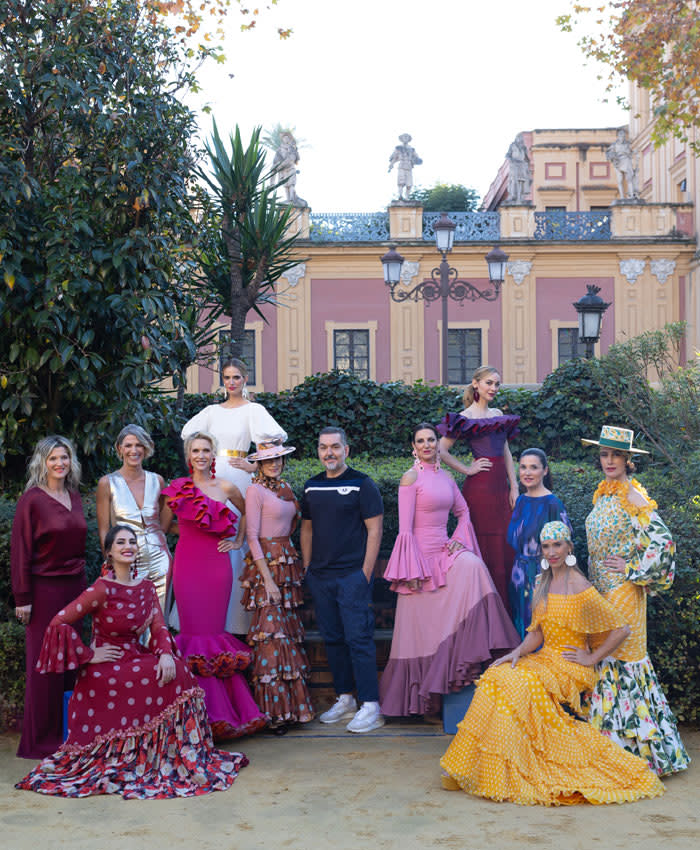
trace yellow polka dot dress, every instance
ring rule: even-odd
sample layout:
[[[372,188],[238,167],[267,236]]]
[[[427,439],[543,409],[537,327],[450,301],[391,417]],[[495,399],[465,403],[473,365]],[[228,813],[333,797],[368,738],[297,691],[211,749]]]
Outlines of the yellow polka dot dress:
[[[663,794],[664,786],[643,760],[623,750],[591,726],[567,713],[562,704],[581,712],[580,692],[591,688],[595,680],[595,670],[563,659],[561,654],[565,646],[586,647],[587,636],[607,632],[625,624],[620,615],[592,586],[575,595],[549,594],[546,606],[538,605],[530,629],[540,626],[544,636],[543,648],[519,660],[515,668],[508,663],[490,669],[481,677],[470,707],[440,765],[465,792],[497,800],[522,804],[567,805],[582,803],[620,803]]]

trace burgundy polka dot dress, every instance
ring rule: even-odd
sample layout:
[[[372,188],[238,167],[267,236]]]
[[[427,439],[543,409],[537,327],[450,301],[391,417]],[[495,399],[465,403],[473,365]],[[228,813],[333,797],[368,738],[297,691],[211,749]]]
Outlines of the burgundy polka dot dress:
[[[214,750],[201,689],[183,661],[175,656],[176,677],[167,684],[158,683],[156,673],[161,653],[177,655],[165,626],[154,586],[148,579],[129,586],[102,577],[55,617],[47,629],[37,667],[42,674],[78,670],[77,682],[68,706],[68,739],[55,754],[43,760],[17,787],[57,796],[80,797],[96,794],[120,794],[126,798],[163,798],[198,795],[228,788],[247,759],[243,754]],[[93,618],[94,646],[116,645],[124,652],[118,661],[88,664],[95,652],[84,645],[71,625],[89,613]],[[146,648],[138,640],[150,621],[151,641]]]

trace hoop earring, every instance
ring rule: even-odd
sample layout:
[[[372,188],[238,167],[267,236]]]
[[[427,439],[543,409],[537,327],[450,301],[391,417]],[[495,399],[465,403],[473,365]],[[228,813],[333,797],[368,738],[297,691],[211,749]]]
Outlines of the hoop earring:
[[[544,558],[542,558],[540,562],[540,564],[542,571],[545,571],[549,569],[549,565],[548,561]]]
[[[212,460],[210,468],[210,474],[211,478],[215,478],[216,468],[216,463],[215,458],[212,458]]]
[[[573,553],[569,553],[565,558],[565,562],[567,566],[572,567],[576,565],[577,561],[576,557]]]
[[[473,393],[473,400],[477,403],[480,399],[480,395],[478,389],[474,388]]]

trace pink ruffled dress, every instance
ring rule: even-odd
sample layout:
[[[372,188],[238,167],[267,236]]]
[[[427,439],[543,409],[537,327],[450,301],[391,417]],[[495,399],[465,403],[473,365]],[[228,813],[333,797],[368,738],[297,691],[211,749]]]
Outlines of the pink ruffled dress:
[[[205,694],[206,705],[215,740],[224,740],[252,733],[266,725],[266,717],[254,701],[241,671],[251,664],[251,653],[247,646],[224,629],[233,578],[228,554],[218,552],[217,545],[221,539],[235,536],[237,523],[236,515],[223,503],[209,497],[196,487],[190,478],[174,479],[163,491],[171,509],[178,519],[179,539],[174,556],[173,582],[180,620],[180,631],[175,638],[176,644]]]
[[[44,674],[78,671],[77,680],[68,708],[68,738],[56,753],[44,759],[17,787],[60,797],[82,797],[101,794],[117,794],[130,799],[159,799],[203,794],[228,788],[247,759],[244,755],[214,749],[201,689],[172,645],[153,583],[144,579],[132,586],[101,578],[52,619],[47,629],[36,669]],[[95,650],[84,645],[73,627],[86,615],[92,615],[94,646],[115,645],[123,651],[118,661],[89,664]],[[166,685],[157,681],[157,667],[161,653],[174,654],[176,677]],[[150,624],[151,640],[148,649],[141,644],[138,636]]]
[[[466,504],[453,478],[443,470],[426,467],[418,470],[417,479],[413,485],[399,487],[399,531],[384,578],[392,582],[392,589],[399,593],[390,658],[380,680],[380,700],[383,713],[390,716],[431,713],[439,709],[439,696],[461,689],[478,677],[487,664],[520,642],[481,556]],[[447,521],[451,510],[459,520],[452,538],[447,535]],[[452,539],[464,547],[450,555],[447,546]],[[418,590],[410,589],[414,580],[418,581]]]

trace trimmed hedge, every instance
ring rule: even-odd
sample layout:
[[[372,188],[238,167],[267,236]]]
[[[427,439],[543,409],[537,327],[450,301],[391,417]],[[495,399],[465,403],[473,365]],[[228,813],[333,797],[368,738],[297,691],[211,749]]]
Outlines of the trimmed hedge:
[[[697,568],[700,563],[700,500],[691,494],[692,484],[686,479],[679,480],[663,470],[651,468],[639,478],[660,505],[662,516],[669,526],[678,544],[676,583],[670,592],[650,599],[648,617],[649,651],[665,691],[679,719],[690,722],[700,721],[700,579]],[[9,531],[15,503],[6,498],[0,498],[0,616],[0,728],[21,713],[24,675],[23,631],[12,620],[13,607],[10,588],[9,559]],[[587,558],[584,518],[591,510],[591,497],[601,475],[590,462],[584,465],[553,462],[552,469],[555,491],[565,504],[573,525],[576,550],[580,562],[585,565]],[[349,464],[372,476],[381,490],[385,506],[384,534],[380,556],[388,557],[398,530],[397,490],[400,477],[410,466],[413,459],[407,454],[370,461],[366,455],[350,455]],[[101,560],[95,518],[94,493],[84,497],[88,526],[88,580],[93,581],[99,573]],[[314,456],[289,461],[284,475],[297,494],[301,493],[305,480],[322,469]],[[165,471],[164,467],[157,465],[158,471]],[[181,474],[180,468],[172,474]]]

